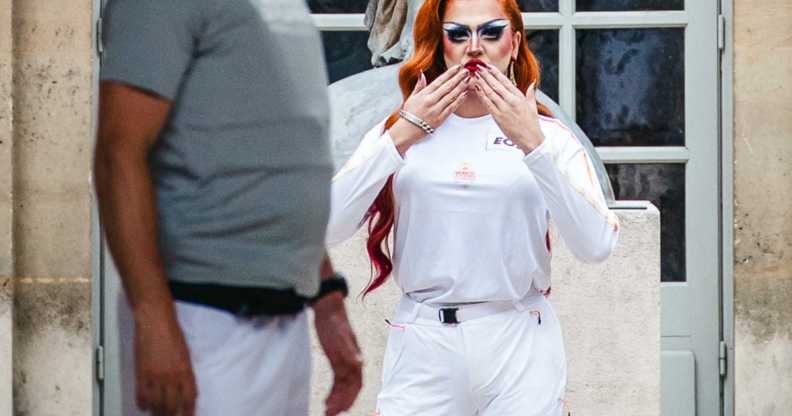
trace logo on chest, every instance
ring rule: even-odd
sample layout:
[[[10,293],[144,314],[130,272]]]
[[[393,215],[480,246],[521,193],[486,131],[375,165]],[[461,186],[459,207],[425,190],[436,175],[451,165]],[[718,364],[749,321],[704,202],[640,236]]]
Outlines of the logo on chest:
[[[519,150],[519,147],[510,139],[504,136],[495,136],[489,138],[486,146],[486,150]]]
[[[458,166],[453,175],[454,179],[457,183],[468,184],[473,183],[476,179],[476,173],[474,169],[472,164],[467,162],[463,162]]]

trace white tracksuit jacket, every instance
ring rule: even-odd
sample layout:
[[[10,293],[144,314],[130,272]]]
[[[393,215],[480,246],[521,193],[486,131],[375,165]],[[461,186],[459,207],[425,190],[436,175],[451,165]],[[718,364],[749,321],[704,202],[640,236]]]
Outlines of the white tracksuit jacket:
[[[588,155],[571,131],[553,118],[540,116],[540,126],[545,138],[542,144],[527,155],[508,140],[490,115],[474,118],[462,118],[452,114],[435,132],[410,147],[402,159],[388,132],[383,133],[384,121],[368,132],[353,155],[333,179],[331,211],[327,237],[328,246],[339,243],[351,237],[363,223],[367,211],[390,175],[394,175],[395,215],[393,256],[394,277],[404,293],[416,301],[431,304],[445,304],[522,299],[532,287],[544,292],[550,285],[550,252],[547,238],[549,218],[553,218],[560,234],[573,254],[584,262],[598,262],[608,257],[618,240],[619,224],[615,215],[608,209]]]

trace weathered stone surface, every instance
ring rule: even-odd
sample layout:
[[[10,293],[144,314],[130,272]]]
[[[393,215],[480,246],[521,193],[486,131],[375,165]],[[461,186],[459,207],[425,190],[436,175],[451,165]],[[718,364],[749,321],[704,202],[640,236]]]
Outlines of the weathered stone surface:
[[[16,284],[15,293],[14,364],[14,414],[22,416],[43,416],[47,415],[82,416],[91,414],[92,359],[91,348],[91,315],[90,292],[88,283],[79,281],[53,282],[41,279],[36,281]]]
[[[13,322],[12,302],[13,296],[13,285],[11,279],[13,272],[13,179],[12,146],[13,118],[12,79],[13,57],[12,49],[11,0],[0,0],[0,416],[11,416],[13,400],[12,392]]]
[[[610,259],[601,264],[587,265],[574,260],[559,237],[554,238],[553,292],[550,298],[558,314],[564,330],[569,369],[568,398],[573,414],[604,415],[660,416],[660,226],[659,213],[651,204],[647,210],[617,210],[622,226],[620,242]],[[348,304],[348,311],[364,354],[365,366],[363,390],[350,415],[369,416],[374,412],[377,393],[381,385],[381,364],[387,338],[387,328],[383,319],[389,318],[400,297],[400,291],[390,282],[362,301],[355,297],[368,283],[371,271],[365,248],[366,234],[363,229],[350,240],[332,249],[331,254],[336,268],[346,274],[351,284],[351,295]],[[311,415],[321,414],[322,404],[332,382],[331,372],[318,344],[314,343],[314,377]]]
[[[13,402],[0,399],[0,403],[13,403],[16,415],[87,415],[91,413],[92,385],[91,311],[89,278],[91,265],[90,168],[92,142],[93,90],[92,73],[93,45],[91,40],[93,9],[92,1],[68,2],[64,1],[14,0],[2,13],[12,11],[11,26],[0,25],[4,29],[12,26],[12,62],[4,62],[0,53],[0,65],[9,64],[13,71],[13,146],[11,153],[13,172],[13,229],[15,290],[14,301],[14,330],[2,333],[13,334]],[[10,146],[0,133],[0,156]],[[0,247],[5,247],[5,238],[0,227]],[[0,105],[4,104],[2,82],[0,80]],[[0,211],[4,208],[4,199],[0,195]],[[0,109],[0,127],[4,115]],[[0,162],[0,172],[6,167]]]
[[[21,276],[88,276],[90,262],[90,168],[92,136],[91,127],[91,91],[92,87],[90,62],[64,62],[61,57],[41,55],[27,57],[23,54],[15,62],[15,108],[14,137],[15,199],[16,273]]]
[[[85,277],[90,276],[90,234],[90,216],[88,190],[83,192],[35,193],[20,192],[16,196],[15,201],[17,220],[15,228],[17,272],[18,277],[54,277],[58,278]]]
[[[13,213],[13,99],[12,89],[13,64],[11,18],[11,0],[0,0],[0,278],[12,275],[13,264],[12,249],[13,239],[12,235]]]
[[[734,43],[735,47],[734,88],[734,222],[735,336],[736,394],[735,413],[741,416],[792,415],[792,334],[792,199],[792,87],[792,24],[792,4],[785,0],[735,0]]]
[[[0,278],[0,416],[12,416],[13,394],[13,322],[12,291],[11,280]]]

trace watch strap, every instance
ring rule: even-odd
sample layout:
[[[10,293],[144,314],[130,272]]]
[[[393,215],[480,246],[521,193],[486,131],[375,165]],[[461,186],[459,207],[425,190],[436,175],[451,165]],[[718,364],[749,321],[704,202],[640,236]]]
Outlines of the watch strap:
[[[333,292],[340,291],[345,299],[348,295],[349,289],[345,277],[337,272],[331,276],[321,280],[319,293],[310,300],[310,304],[314,303],[324,296]]]

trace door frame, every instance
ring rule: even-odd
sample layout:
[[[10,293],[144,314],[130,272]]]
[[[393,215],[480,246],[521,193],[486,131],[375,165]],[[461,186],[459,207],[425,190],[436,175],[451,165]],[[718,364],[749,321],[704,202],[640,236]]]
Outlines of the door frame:
[[[91,169],[91,201],[91,266],[91,296],[92,318],[92,411],[92,415],[102,415],[104,396],[103,382],[104,378],[104,351],[103,347],[105,328],[104,299],[104,277],[103,272],[105,259],[105,249],[102,242],[102,229],[99,219],[97,200],[93,186],[93,169]],[[97,130],[98,122],[99,92],[99,83],[101,60],[101,21],[103,6],[107,0],[92,0],[93,15],[91,21],[92,26],[91,37],[94,47],[92,56],[92,84],[93,90],[91,128],[92,136],[90,140],[92,147],[96,139],[94,132]]]
[[[725,374],[721,382],[722,406],[721,415],[728,416],[735,416],[735,341],[734,318],[734,200],[734,6],[734,0],[721,0],[719,6],[724,25],[721,32],[723,48],[720,57],[720,129],[721,147],[720,151],[721,233],[721,304],[722,340],[726,343]]]

